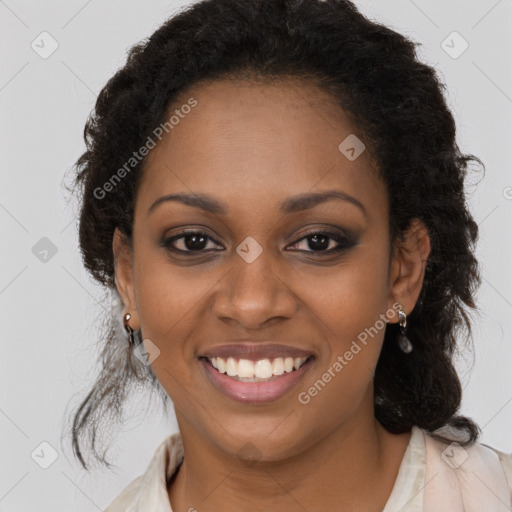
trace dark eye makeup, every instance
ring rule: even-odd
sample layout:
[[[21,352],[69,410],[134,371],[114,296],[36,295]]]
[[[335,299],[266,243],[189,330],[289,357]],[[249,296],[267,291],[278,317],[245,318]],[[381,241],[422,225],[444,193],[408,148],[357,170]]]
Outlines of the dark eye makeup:
[[[164,238],[161,242],[161,246],[172,253],[185,255],[196,256],[223,250],[223,248],[205,249],[211,241],[221,247],[222,247],[217,241],[205,232],[198,229],[185,229],[172,236]],[[321,255],[329,255],[347,250],[356,245],[358,241],[353,237],[325,230],[314,230],[309,232],[287,247],[295,247],[304,242],[312,250],[292,249],[305,253],[315,253]],[[181,248],[176,247],[176,243],[182,244]],[[338,245],[332,247],[333,241]]]

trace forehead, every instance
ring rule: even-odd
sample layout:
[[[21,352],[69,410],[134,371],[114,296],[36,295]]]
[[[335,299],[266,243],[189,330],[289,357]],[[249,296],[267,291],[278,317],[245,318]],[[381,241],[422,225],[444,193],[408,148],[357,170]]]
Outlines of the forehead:
[[[329,94],[309,82],[297,79],[285,79],[269,82],[223,80],[200,84],[183,93],[169,111],[168,118],[174,115],[172,128],[168,128],[147,157],[137,200],[137,208],[147,210],[153,201],[164,194],[181,192],[210,194],[233,206],[230,210],[236,212],[262,206],[262,202],[269,207],[272,202],[279,203],[289,195],[335,188],[357,197],[362,202],[385,208],[387,200],[383,184],[376,176],[373,163],[368,151],[362,149],[363,136],[351,123],[349,117]],[[355,159],[347,157],[346,148],[353,145],[359,155]],[[190,109],[183,106],[196,105]]]

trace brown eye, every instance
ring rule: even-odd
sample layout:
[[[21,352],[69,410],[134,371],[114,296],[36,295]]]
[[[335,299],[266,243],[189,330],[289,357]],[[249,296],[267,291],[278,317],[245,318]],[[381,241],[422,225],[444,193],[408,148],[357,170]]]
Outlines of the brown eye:
[[[191,230],[189,231],[183,231],[180,233],[171,237],[167,238],[162,241],[162,245],[169,250],[177,252],[198,252],[209,251],[208,246],[208,242],[213,240],[212,238],[202,231],[195,231]]]
[[[308,252],[316,252],[328,254],[348,249],[356,244],[356,241],[336,233],[321,231],[316,231],[308,234],[293,244],[292,248],[296,248],[301,243],[311,250],[303,249],[299,249],[299,251]]]

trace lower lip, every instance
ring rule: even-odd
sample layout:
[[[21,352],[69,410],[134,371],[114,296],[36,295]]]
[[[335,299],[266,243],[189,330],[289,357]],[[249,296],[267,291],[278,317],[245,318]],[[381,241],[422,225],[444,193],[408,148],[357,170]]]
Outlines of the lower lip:
[[[216,388],[230,398],[237,401],[247,403],[264,403],[274,401],[282,397],[295,386],[311,366],[314,358],[312,356],[308,361],[297,370],[283,374],[269,381],[257,382],[246,382],[237,380],[217,371],[207,359],[201,358],[200,362],[208,378]]]

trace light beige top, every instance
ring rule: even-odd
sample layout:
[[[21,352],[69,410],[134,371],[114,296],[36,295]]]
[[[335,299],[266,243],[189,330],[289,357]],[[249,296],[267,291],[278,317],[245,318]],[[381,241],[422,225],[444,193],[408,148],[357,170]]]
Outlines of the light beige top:
[[[436,440],[420,428],[413,426],[411,437],[400,466],[394,486],[383,512],[512,512],[512,454],[506,454],[484,444],[476,443],[469,447],[463,448],[455,442],[449,445]],[[167,437],[158,447],[145,472],[130,483],[103,512],[172,512],[168,496],[167,484],[183,460],[184,452],[180,434],[176,433]],[[191,504],[191,510],[201,510],[201,503]]]

